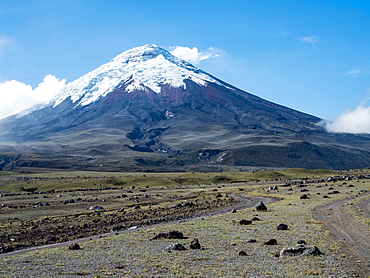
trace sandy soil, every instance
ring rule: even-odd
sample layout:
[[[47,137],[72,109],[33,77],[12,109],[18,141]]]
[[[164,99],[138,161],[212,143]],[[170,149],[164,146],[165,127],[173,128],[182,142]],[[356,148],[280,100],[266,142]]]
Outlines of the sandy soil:
[[[323,229],[328,231],[333,238],[337,240],[342,249],[351,259],[353,263],[351,266],[357,268],[357,271],[363,275],[363,277],[370,277],[370,233],[367,227],[366,227],[346,211],[347,204],[356,197],[352,197],[336,201],[318,208],[315,210],[315,217],[320,221],[324,222]],[[370,215],[370,197],[358,204],[363,213]]]

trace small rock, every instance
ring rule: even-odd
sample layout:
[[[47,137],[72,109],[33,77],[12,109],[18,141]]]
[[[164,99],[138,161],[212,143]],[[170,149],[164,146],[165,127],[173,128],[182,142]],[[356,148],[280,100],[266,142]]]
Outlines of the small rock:
[[[288,230],[288,225],[284,224],[279,224],[277,228],[277,230]]]
[[[100,206],[92,206],[88,209],[93,210],[103,210],[104,208]]]
[[[241,250],[242,251],[239,251],[238,255],[241,256],[247,256],[247,253],[245,251]]]
[[[172,244],[165,248],[164,251],[170,252],[173,251],[182,251],[187,249],[181,244],[179,243],[175,243],[173,244]]]
[[[196,205],[192,202],[186,202],[182,205],[185,207],[192,207]]]
[[[306,243],[306,241],[304,240],[299,240],[298,239],[297,244],[305,245]]]
[[[190,244],[190,248],[193,249],[200,249],[201,247],[201,246],[198,239],[194,238],[191,242]]]
[[[69,245],[69,250],[80,250],[81,249],[79,245],[80,244],[78,244],[74,242]]]
[[[250,220],[240,220],[239,223],[241,225],[247,225],[252,224],[252,221]]]
[[[250,243],[254,243],[258,241],[255,239],[249,239],[245,242]]]
[[[237,211],[238,210],[234,209],[230,212],[232,213],[236,213]]]
[[[173,208],[181,208],[182,206],[182,204],[180,203],[178,203],[174,205]]]
[[[250,220],[255,221],[261,221],[258,217],[254,217]]]
[[[308,199],[308,195],[306,194],[304,194],[300,196],[300,199]]]
[[[271,239],[262,243],[264,244],[262,245],[277,245],[277,240],[275,239]]]

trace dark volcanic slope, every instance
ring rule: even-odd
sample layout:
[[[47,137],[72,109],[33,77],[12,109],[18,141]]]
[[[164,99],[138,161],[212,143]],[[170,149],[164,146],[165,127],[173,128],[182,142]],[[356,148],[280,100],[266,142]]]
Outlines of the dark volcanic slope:
[[[2,161],[0,168],[11,169],[22,167],[42,167],[76,169],[135,170],[179,170],[182,166],[219,165],[322,168],[354,168],[367,167],[370,163],[368,148],[369,137],[329,134],[319,124],[321,119],[267,101],[233,87],[211,76],[209,78],[216,81],[205,81],[203,85],[193,81],[191,77],[183,79],[184,86],[176,86],[165,83],[160,83],[160,92],[154,92],[151,87],[141,83],[139,87],[132,89],[132,85],[137,81],[133,74],[129,79],[124,80],[109,93],[86,105],[79,105],[68,97],[61,103],[55,107],[51,104],[20,117],[12,116],[0,121],[1,138],[0,151]]]

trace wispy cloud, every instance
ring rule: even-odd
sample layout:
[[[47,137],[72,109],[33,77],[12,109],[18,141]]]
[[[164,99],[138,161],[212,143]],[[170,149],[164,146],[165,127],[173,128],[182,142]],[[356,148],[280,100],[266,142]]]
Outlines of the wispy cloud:
[[[285,38],[289,36],[289,33],[286,31],[281,29],[273,28],[265,28],[264,31],[265,35],[272,38]]]
[[[352,111],[350,110],[344,111],[337,119],[332,122],[329,122],[325,124],[326,129],[330,132],[339,133],[351,133],[355,134],[366,133],[370,133],[370,107],[366,107],[365,102],[361,104],[356,108]]]
[[[0,36],[0,55],[1,53],[4,49],[6,47],[12,42],[11,39],[8,38],[4,36]]]
[[[201,52],[197,47],[189,48],[191,47],[176,46],[172,46],[174,47],[170,47],[170,53],[179,58],[189,62],[194,65],[197,65],[200,61],[208,59],[214,57],[218,57],[219,55],[217,48],[210,47],[204,51]]]
[[[66,80],[60,80],[52,75],[47,75],[39,85],[34,89],[30,86],[15,80],[8,81],[0,84],[0,118],[4,118],[4,117],[18,113],[35,105],[49,100],[55,95],[62,90],[65,85]]]
[[[360,68],[352,70],[351,70],[345,73],[345,75],[351,76],[368,75],[370,74],[370,68],[368,67],[362,67],[364,68]]]
[[[363,69],[359,68],[359,69],[352,70],[347,72],[346,75],[357,75],[363,72]]]
[[[316,36],[308,36],[304,37],[298,37],[298,41],[299,40],[302,42],[307,43],[314,44],[319,42],[319,38]]]

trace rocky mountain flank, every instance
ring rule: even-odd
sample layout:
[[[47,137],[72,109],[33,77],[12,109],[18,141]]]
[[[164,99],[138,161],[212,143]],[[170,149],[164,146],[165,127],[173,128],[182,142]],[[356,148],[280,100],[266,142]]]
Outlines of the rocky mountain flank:
[[[28,111],[0,120],[0,170],[25,170],[31,167],[64,169],[146,171],[167,171],[217,169],[228,166],[329,168],[327,169],[361,168],[370,166],[369,136],[327,133],[321,124],[322,119],[270,102],[232,86],[182,60],[175,57],[165,50],[154,45],[144,45],[124,52],[106,64],[70,83],[50,102],[41,104]]]

